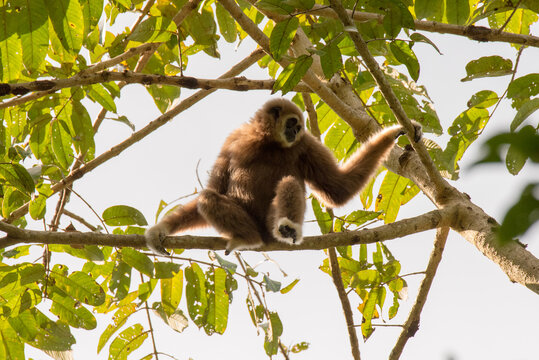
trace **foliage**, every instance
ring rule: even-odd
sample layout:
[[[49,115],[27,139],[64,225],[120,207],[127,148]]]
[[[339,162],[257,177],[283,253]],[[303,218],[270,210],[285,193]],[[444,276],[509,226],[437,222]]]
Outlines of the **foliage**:
[[[174,18],[188,1],[182,0],[148,2],[127,0],[17,0],[0,2],[0,117],[0,194],[3,218],[9,218],[16,210],[28,203],[30,218],[20,216],[11,220],[23,228],[30,219],[49,222],[54,216],[53,195],[60,191],[54,186],[81,167],[104,154],[96,154],[95,140],[102,119],[92,119],[87,107],[97,103],[110,118],[135,128],[126,116],[118,112],[115,102],[123,85],[113,82],[71,86],[54,92],[41,88],[36,95],[8,92],[9,85],[47,79],[68,79],[96,71],[94,65],[152,42],[157,49],[143,65],[144,54],[135,51],[116,64],[127,70],[163,75],[175,75],[188,68],[190,57],[200,52],[219,59],[220,39],[243,46],[248,35],[218,1],[203,1],[180,23]],[[284,286],[271,275],[258,273],[241,256],[234,263],[211,252],[209,261],[180,256],[182,251],[175,251],[172,261],[155,261],[146,253],[130,248],[116,249],[102,246],[36,245],[2,249],[0,268],[0,358],[23,359],[26,344],[61,358],[75,343],[71,328],[91,330],[97,326],[96,314],[112,314],[110,323],[100,336],[98,353],[108,346],[110,358],[125,358],[140,346],[149,346],[147,325],[127,322],[138,309],[149,309],[178,333],[191,322],[210,335],[226,332],[230,305],[241,278],[250,289],[245,300],[254,326],[265,333],[264,348],[269,357],[284,349],[280,340],[286,322],[261,299],[264,292],[289,293],[299,280]],[[348,9],[385,15],[381,24],[374,20],[357,22],[357,29],[346,29],[337,19],[310,14],[314,6],[328,2],[316,0],[263,0],[257,1],[237,1],[246,15],[268,35],[271,53],[258,62],[274,80],[273,92],[291,93],[319,57],[324,78],[340,76],[348,80],[372,117],[385,127],[397,121],[371,75],[367,72],[349,36],[349,31],[359,31],[368,43],[369,51],[385,64],[383,70],[407,115],[421,123],[425,132],[441,135],[443,129],[426,88],[415,83],[421,78],[420,63],[413,49],[418,42],[428,44],[439,52],[436,44],[415,30],[414,19],[468,26],[486,18],[491,28],[501,28],[517,34],[528,34],[539,10],[534,0],[519,1],[515,10],[513,3],[495,0],[477,1],[430,1],[424,0],[342,1]],[[531,116],[539,107],[539,73],[515,77],[519,55],[509,60],[496,55],[479,58],[467,64],[465,82],[484,77],[512,75],[505,94],[499,95],[487,89],[476,94],[447,130],[450,138],[445,146],[427,140],[428,152],[443,175],[453,180],[459,177],[459,161],[485,128],[502,98],[509,97],[516,112],[508,132],[486,141],[489,152],[483,161],[503,162],[501,153],[505,151],[508,171],[516,176],[527,161],[538,162],[539,124],[532,123]],[[374,250],[362,244],[356,255],[351,247],[337,249],[344,285],[357,295],[362,320],[361,331],[366,340],[373,332],[372,320],[386,315],[389,320],[397,314],[406,283],[401,274],[401,264],[384,244],[377,243]],[[360,196],[364,208],[335,217],[313,199],[312,204],[321,233],[350,231],[376,219],[389,223],[396,219],[399,209],[420,192],[410,180],[385,170],[379,188],[373,179]],[[360,145],[349,126],[316,95],[312,96],[323,140],[339,160],[347,159]],[[525,232],[538,218],[537,184],[528,185],[499,228],[503,238],[509,240]],[[112,198],[110,207],[102,212],[103,224],[115,227],[114,234],[140,234],[147,222],[141,212],[128,205],[117,205]],[[180,87],[153,84],[145,86],[160,112],[166,113],[180,96]],[[304,32],[312,44],[307,52],[295,55],[289,51],[297,32]],[[62,264],[58,252],[80,260],[72,268]],[[135,27],[122,26],[130,14],[141,15]],[[307,350],[309,344],[303,342],[290,346],[291,353]],[[35,262],[35,250],[43,252],[42,264]],[[306,108],[300,95],[293,98],[299,106]],[[117,33],[106,30],[115,24],[121,24]],[[393,296],[388,309],[386,301],[388,291]],[[186,307],[180,309],[180,299],[186,298]],[[327,259],[320,268],[328,273]],[[273,21],[267,14],[279,15]]]

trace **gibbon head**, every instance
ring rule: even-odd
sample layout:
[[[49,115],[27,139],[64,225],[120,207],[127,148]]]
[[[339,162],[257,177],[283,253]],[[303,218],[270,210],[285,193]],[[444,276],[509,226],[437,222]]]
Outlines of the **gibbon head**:
[[[303,115],[301,111],[295,104],[288,100],[283,98],[273,99],[265,103],[263,107],[259,110],[255,116],[255,121],[259,121],[271,135],[272,139],[276,141],[283,147],[287,148],[292,146],[298,142],[303,136],[305,131]]]

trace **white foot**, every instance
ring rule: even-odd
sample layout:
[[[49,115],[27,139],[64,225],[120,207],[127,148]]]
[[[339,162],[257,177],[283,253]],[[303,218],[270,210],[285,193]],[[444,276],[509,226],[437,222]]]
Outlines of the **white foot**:
[[[302,232],[302,225],[294,222],[287,218],[283,217],[278,220],[273,232],[274,237],[279,241],[286,243],[293,244],[299,244],[303,241]]]

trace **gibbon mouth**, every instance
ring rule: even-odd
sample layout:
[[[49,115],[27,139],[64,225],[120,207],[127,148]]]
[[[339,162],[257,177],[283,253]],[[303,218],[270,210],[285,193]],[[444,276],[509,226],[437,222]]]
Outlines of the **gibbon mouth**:
[[[300,124],[296,118],[292,117],[288,119],[287,118],[285,125],[284,134],[286,139],[289,143],[293,143],[296,139],[297,136],[300,132],[302,128],[301,124]]]

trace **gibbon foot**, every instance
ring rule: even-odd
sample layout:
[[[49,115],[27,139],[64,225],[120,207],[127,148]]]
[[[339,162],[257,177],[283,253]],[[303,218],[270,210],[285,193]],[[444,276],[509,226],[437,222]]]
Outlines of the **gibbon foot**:
[[[277,223],[274,233],[275,238],[279,241],[291,244],[297,244],[301,243],[303,239],[302,236],[302,231],[301,224],[296,223],[287,218],[280,218]]]
[[[168,233],[168,229],[163,226],[163,224],[158,224],[148,229],[145,233],[146,245],[156,254],[167,256],[171,255],[163,246],[164,239],[165,239]]]
[[[285,238],[291,238],[293,243],[295,243],[297,239],[297,235],[296,230],[287,225],[281,225],[278,230],[284,239]]]

